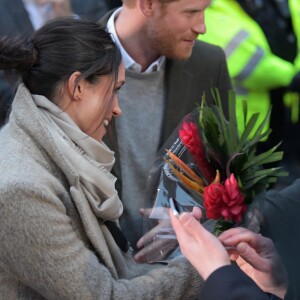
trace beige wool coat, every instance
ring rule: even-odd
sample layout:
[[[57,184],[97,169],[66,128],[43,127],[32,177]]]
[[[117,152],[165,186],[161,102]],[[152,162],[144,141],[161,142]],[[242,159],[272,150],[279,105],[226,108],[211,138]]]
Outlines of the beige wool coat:
[[[134,262],[130,253],[123,253],[118,247],[102,221],[95,216],[84,194],[79,187],[79,180],[76,168],[68,163],[54,144],[48,128],[26,87],[21,84],[16,95],[8,124],[1,129],[0,134],[0,299],[80,299],[84,300],[93,299],[197,299],[202,281],[197,273],[183,257],[170,262],[168,266],[156,265],[141,265]]]

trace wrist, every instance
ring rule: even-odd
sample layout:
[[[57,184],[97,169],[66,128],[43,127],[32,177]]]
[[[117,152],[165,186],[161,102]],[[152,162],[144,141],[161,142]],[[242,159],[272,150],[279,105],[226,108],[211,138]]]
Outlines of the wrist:
[[[281,299],[284,299],[285,295],[286,297],[287,291],[287,287],[280,287],[282,288],[275,289],[269,292],[269,293],[278,297]],[[273,299],[272,297],[271,299]]]
[[[229,260],[227,261],[225,261],[217,263],[212,264],[204,269],[202,265],[202,267],[196,268],[197,270],[204,280],[206,280],[215,272],[220,269],[224,267],[230,266],[231,264]]]

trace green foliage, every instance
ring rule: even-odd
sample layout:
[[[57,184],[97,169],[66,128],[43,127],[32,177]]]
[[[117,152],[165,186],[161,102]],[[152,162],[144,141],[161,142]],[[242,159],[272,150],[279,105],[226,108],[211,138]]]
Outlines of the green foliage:
[[[209,160],[214,165],[220,170],[222,179],[228,178],[230,173],[234,173],[240,185],[241,189],[248,199],[252,199],[257,193],[267,189],[269,185],[275,182],[279,176],[285,176],[288,174],[280,168],[268,168],[267,164],[276,162],[281,160],[283,156],[283,151],[277,151],[280,143],[264,153],[256,154],[256,149],[259,142],[271,133],[270,129],[264,132],[264,128],[270,117],[271,108],[265,118],[251,138],[250,135],[254,129],[258,119],[259,113],[253,114],[247,123],[247,102],[243,100],[243,111],[245,123],[243,132],[239,135],[236,117],[236,101],[234,91],[229,91],[229,119],[226,119],[223,110],[220,95],[217,89],[213,89],[212,93],[214,101],[213,105],[208,106],[205,100],[205,95],[202,99],[202,104],[200,108],[199,122],[201,135],[206,148]]]
[[[233,222],[226,221],[222,219],[220,219],[216,221],[214,228],[214,234],[215,236],[219,236],[222,232],[231,228],[235,225]]]

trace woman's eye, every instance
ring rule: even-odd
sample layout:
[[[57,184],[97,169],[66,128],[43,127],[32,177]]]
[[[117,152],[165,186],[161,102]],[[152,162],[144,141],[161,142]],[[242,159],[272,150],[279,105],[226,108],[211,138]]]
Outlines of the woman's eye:
[[[116,87],[114,93],[117,94],[118,94],[120,90],[124,84],[124,82],[123,82],[118,86]]]
[[[121,88],[122,87],[119,87],[115,89],[115,93],[117,93],[118,94]]]

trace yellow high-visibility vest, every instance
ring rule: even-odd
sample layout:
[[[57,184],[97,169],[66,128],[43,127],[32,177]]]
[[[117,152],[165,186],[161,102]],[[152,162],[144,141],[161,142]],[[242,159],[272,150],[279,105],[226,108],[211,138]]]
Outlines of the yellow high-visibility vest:
[[[262,29],[242,8],[236,0],[212,0],[211,5],[205,10],[205,19],[207,30],[206,34],[199,36],[199,39],[214,44],[221,46],[224,50],[226,55],[229,72],[236,92],[237,104],[237,117],[239,130],[244,129],[244,124],[241,99],[247,100],[248,110],[248,121],[252,113],[259,112],[260,114],[258,124],[265,118],[270,107],[270,101],[269,90],[279,87],[288,86],[300,68],[300,0],[289,0],[289,4],[294,31],[297,37],[298,47],[298,54],[294,64],[284,60],[272,53],[266,37]],[[269,129],[269,124],[265,127]]]
[[[300,1],[296,0],[289,0],[289,4],[291,15],[292,23],[294,30],[294,31],[297,35],[297,42],[298,54],[294,62],[294,64],[298,71],[300,71],[300,17]],[[286,93],[284,96],[284,101],[285,105],[290,107],[291,111],[291,120],[295,123],[299,121],[299,117],[300,95],[297,93]]]

